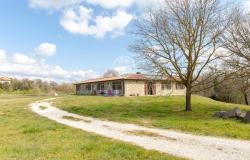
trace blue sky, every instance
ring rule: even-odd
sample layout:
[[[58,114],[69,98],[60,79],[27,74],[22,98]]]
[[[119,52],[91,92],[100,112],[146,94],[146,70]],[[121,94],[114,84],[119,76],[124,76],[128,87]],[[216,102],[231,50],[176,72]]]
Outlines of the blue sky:
[[[133,37],[129,32],[133,30],[133,20],[143,12],[143,8],[157,4],[162,0],[80,0],[9,0],[0,2],[0,19],[1,23],[0,28],[0,75],[14,76],[20,78],[39,78],[64,82],[70,82],[77,81],[102,75],[108,69],[115,69],[122,73],[131,72],[135,72],[136,68],[133,59],[134,54],[128,51],[128,45],[133,41]]]
[[[126,4],[122,2],[116,6],[112,6],[113,0],[110,1],[111,6],[103,4],[97,0],[95,5],[84,1],[72,0],[56,0],[52,1],[48,0],[21,0],[19,1],[2,1],[0,7],[0,18],[1,22],[0,37],[0,47],[2,55],[1,63],[5,63],[0,70],[0,75],[5,75],[14,76],[22,78],[39,78],[51,80],[68,81],[72,77],[65,77],[60,75],[47,74],[41,72],[50,72],[56,68],[60,67],[58,73],[61,69],[66,73],[77,72],[71,76],[75,76],[79,72],[79,79],[72,78],[72,80],[78,80],[102,75],[107,69],[115,68],[121,72],[132,72],[131,67],[134,54],[128,51],[128,45],[133,41],[133,37],[129,33],[132,27],[131,23],[138,11],[137,8],[132,0]],[[97,31],[86,31],[80,32],[83,26],[79,25],[75,32],[72,29],[64,27],[61,22],[66,13],[70,11],[74,12],[79,17],[81,7],[87,10],[91,10],[91,18],[88,20],[85,14],[79,21],[85,21],[87,19],[89,27]],[[38,56],[36,49],[43,43],[57,46],[55,50],[50,56]],[[94,20],[98,16],[103,19],[108,18],[110,22],[103,22],[109,29],[98,28]],[[117,16],[119,12],[124,13],[125,16]],[[36,68],[36,71],[29,72],[30,68]],[[38,63],[47,67],[39,68]],[[111,17],[118,18],[112,22]],[[67,21],[63,23],[71,23]],[[121,59],[125,59],[124,63]],[[33,63],[37,63],[35,67]]]

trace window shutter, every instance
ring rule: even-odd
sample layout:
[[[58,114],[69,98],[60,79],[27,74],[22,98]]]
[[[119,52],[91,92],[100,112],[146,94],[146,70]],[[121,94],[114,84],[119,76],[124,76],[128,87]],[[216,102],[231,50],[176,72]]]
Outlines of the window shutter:
[[[148,85],[146,81],[144,87],[145,95],[148,95]]]
[[[153,86],[153,95],[156,95],[156,83],[154,81]]]

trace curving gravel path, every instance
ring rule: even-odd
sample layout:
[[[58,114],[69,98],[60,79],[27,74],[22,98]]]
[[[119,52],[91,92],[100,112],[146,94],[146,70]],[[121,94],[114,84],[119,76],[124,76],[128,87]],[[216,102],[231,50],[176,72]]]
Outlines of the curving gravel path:
[[[81,129],[81,130],[97,134],[102,136],[119,140],[137,145],[149,150],[156,150],[160,152],[166,153],[177,156],[195,160],[250,160],[250,141],[236,140],[227,139],[223,138],[218,138],[205,136],[201,136],[189,134],[168,130],[149,128],[144,127],[132,124],[127,124],[101,120],[89,117],[81,116],[64,111],[52,106],[51,105],[50,101],[55,99],[46,99],[48,100],[41,101],[31,104],[31,109],[38,114],[47,118],[68,126]]]

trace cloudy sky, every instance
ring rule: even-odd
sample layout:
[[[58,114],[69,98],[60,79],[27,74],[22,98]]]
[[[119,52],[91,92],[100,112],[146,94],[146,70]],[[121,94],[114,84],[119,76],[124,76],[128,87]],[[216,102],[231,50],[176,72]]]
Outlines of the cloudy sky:
[[[72,82],[95,77],[102,75],[108,69],[116,69],[121,73],[132,72],[136,71],[136,67],[133,61],[134,54],[128,51],[128,46],[133,40],[132,34],[128,34],[133,30],[133,21],[143,13],[145,8],[158,5],[163,0],[20,0],[16,1],[12,0],[0,1],[0,75],[4,75],[13,76],[21,78],[41,78],[45,80],[54,80],[60,82]],[[245,7],[250,6],[250,0],[244,3]]]

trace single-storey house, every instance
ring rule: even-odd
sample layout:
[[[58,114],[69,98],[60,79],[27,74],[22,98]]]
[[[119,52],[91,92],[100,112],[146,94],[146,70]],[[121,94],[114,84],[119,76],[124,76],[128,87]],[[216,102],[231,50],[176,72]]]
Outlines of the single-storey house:
[[[0,84],[8,83],[9,85],[11,82],[11,78],[4,76],[0,76]]]
[[[156,78],[151,76],[147,76],[143,74],[139,73],[135,74],[129,74],[121,76],[92,79],[81,82],[75,84],[76,88],[76,94],[79,95],[92,95],[115,96],[143,96],[154,95],[158,96],[173,95],[184,95],[186,91],[185,86],[181,84],[177,83],[171,78]]]

